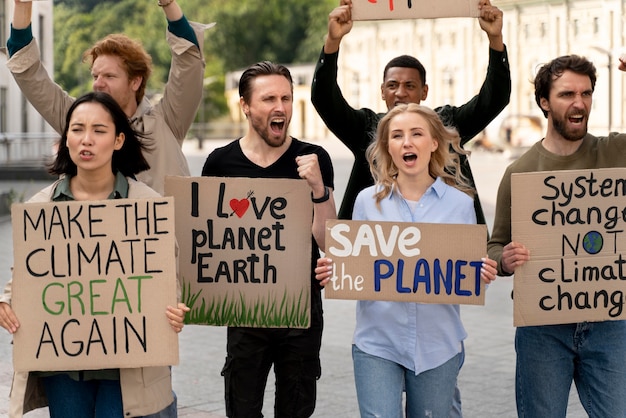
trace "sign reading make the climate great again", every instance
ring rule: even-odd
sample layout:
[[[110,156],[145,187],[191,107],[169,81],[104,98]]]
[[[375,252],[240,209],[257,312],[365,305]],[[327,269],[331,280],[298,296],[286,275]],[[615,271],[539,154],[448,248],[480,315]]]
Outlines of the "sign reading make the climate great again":
[[[11,209],[13,230],[14,262],[11,305],[20,323],[20,328],[14,335],[13,365],[16,371],[82,370],[169,365],[178,364],[178,337],[169,324],[165,313],[168,305],[176,306],[176,249],[173,199],[160,197],[149,199],[116,199],[103,201],[34,203],[14,204]]]

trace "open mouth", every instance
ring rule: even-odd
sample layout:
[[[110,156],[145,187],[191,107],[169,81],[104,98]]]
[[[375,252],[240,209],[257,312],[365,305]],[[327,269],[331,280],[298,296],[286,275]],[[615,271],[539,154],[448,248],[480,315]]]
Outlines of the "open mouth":
[[[417,160],[417,155],[413,153],[408,153],[403,155],[403,160],[406,162],[412,162],[416,160]]]
[[[572,123],[582,123],[584,118],[584,115],[571,115],[573,116],[569,116],[568,120]]]
[[[285,119],[283,118],[275,118],[270,121],[270,126],[271,130],[277,133],[279,133],[283,131],[285,124]]]

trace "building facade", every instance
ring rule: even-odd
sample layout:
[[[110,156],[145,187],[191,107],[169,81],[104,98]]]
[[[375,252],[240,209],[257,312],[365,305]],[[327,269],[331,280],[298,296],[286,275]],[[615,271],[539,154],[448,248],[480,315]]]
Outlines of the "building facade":
[[[488,128],[484,134],[490,142],[505,145],[526,145],[540,139],[544,130],[545,120],[534,100],[533,78],[540,65],[560,55],[575,54],[585,56],[597,66],[598,75],[589,130],[602,136],[610,130],[623,131],[626,127],[626,121],[624,73],[617,69],[619,55],[626,52],[626,0],[493,0],[494,4],[504,11],[503,33],[510,60],[512,80],[512,92],[510,104]],[[445,104],[461,105],[477,93],[485,77],[488,61],[488,39],[475,18],[446,18],[355,22],[352,31],[343,39],[339,57],[338,82],[348,102],[355,108],[368,107],[381,112],[386,110],[380,91],[385,63],[398,55],[409,54],[418,58],[426,68],[429,93],[424,105],[435,107]],[[332,134],[326,129],[310,103],[310,86],[314,65],[291,67],[305,83],[294,83],[294,120],[291,134],[306,139],[322,139]],[[240,72],[229,75],[232,80],[227,89],[233,120],[243,121],[235,88]]]
[[[51,130],[35,109],[31,106],[22,94],[6,66],[7,53],[0,54],[0,132],[19,133],[25,133],[50,132]],[[33,3],[33,12],[32,27],[33,33],[41,49],[42,61],[52,75],[54,71],[53,36],[53,1],[38,1]],[[5,46],[10,32],[10,26],[14,0],[0,0],[0,45]]]
[[[0,58],[0,164],[18,160],[38,158],[44,155],[50,155],[52,151],[52,146],[57,136],[41,116],[30,104],[21,92],[7,68],[6,63],[8,57],[5,47],[9,34],[14,2],[13,0],[0,0],[0,44],[3,48]],[[53,1],[35,1],[33,5],[32,30],[40,47],[42,60],[51,75],[54,71],[53,42]]]
[[[512,91],[510,104],[485,132],[492,142],[505,141],[507,128],[525,128],[535,131],[534,140],[537,132],[543,132],[543,128],[536,129],[536,122],[545,120],[534,99],[534,87],[532,81],[539,66],[560,55],[573,54],[585,56],[596,65],[598,75],[589,130],[601,135],[611,130],[623,130],[626,126],[624,104],[624,73],[616,69],[619,56],[626,51],[625,12],[626,0],[582,0],[500,1],[494,0],[494,4],[504,11],[503,33],[509,56],[512,80]],[[343,39],[340,55],[339,83],[346,98],[355,107],[369,107],[381,112],[386,110],[380,94],[384,66],[393,57],[404,54],[414,55],[423,63],[427,71],[428,97],[422,104],[433,107],[445,104],[461,105],[477,93],[485,77],[488,60],[488,40],[475,18],[449,18],[388,21],[355,22],[352,32]]]

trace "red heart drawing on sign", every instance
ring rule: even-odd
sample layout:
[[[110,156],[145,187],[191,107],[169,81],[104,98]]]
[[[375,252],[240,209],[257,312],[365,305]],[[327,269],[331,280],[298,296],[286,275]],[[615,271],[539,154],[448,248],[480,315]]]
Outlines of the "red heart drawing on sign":
[[[240,200],[236,199],[231,199],[229,203],[231,208],[238,217],[241,218],[245,213],[249,207],[250,203],[248,199],[245,198]]]

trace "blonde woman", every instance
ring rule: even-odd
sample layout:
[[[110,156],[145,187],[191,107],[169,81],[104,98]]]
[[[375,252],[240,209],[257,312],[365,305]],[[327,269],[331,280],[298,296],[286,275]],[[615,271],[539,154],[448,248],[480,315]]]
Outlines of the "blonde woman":
[[[463,360],[463,340],[467,337],[460,318],[460,310],[458,305],[373,301],[358,301],[357,306],[357,321],[353,341],[353,363],[358,402],[362,417],[382,416],[391,418],[402,417],[422,417],[448,418],[451,411],[458,372]],[[445,128],[437,114],[429,108],[415,104],[402,104],[391,109],[378,125],[376,141],[368,147],[368,160],[376,184],[359,192],[355,204],[352,220],[471,224],[476,222],[473,200],[474,190],[461,173],[459,154],[468,154],[459,147],[460,140],[456,131]],[[332,260],[323,258],[318,261],[316,277],[323,284],[327,284],[332,272]],[[485,257],[480,276],[487,284],[496,278],[496,262]],[[406,405],[403,406],[402,394],[406,390]]]

